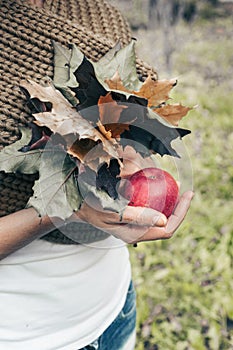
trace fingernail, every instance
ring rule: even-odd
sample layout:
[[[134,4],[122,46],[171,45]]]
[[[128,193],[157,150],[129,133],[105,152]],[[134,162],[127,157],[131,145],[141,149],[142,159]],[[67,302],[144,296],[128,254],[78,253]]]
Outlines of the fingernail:
[[[190,191],[191,192],[190,194],[190,198],[191,200],[194,196],[194,192]]]
[[[167,222],[167,220],[165,216],[159,216],[161,217],[156,217],[153,224],[157,226],[165,226]]]

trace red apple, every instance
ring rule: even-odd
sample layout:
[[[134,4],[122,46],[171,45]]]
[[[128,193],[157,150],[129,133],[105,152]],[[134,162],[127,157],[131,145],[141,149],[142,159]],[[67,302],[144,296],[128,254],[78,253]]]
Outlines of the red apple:
[[[171,215],[176,205],[178,198],[179,193],[179,189],[177,183],[173,177],[167,172],[161,169],[157,168],[147,168],[138,171],[135,173],[127,177],[126,181],[123,188],[123,196],[129,200],[129,206],[135,206],[148,207],[156,210],[163,213],[167,218]]]

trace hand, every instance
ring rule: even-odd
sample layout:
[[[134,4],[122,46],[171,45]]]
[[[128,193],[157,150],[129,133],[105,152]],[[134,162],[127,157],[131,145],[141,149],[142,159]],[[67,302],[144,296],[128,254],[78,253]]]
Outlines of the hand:
[[[192,190],[183,194],[180,199],[173,214],[168,219],[161,213],[152,209],[139,207],[127,206],[122,216],[114,212],[101,209],[96,203],[91,206],[84,202],[80,210],[72,216],[71,221],[84,221],[116,237],[121,239],[127,243],[136,243],[142,241],[147,241],[171,238],[184,219],[189,208],[193,194]]]
[[[181,197],[177,205],[173,214],[169,217],[165,226],[160,228],[158,227],[150,227],[146,233],[141,237],[139,241],[147,241],[161,239],[166,239],[171,238],[183,221],[187,213],[191,203],[192,197],[193,199],[194,193],[191,191],[186,191]]]

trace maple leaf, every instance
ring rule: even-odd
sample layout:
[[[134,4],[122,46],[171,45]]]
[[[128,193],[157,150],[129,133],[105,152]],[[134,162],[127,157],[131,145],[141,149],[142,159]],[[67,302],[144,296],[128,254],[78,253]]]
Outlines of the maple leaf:
[[[120,173],[120,169],[119,164],[116,159],[112,159],[108,167],[106,163],[101,166],[97,173],[96,180],[96,187],[97,189],[106,191],[111,198],[116,199],[118,198],[117,184],[119,183],[120,179],[119,175]]]
[[[164,106],[153,109],[156,113],[171,124],[175,126],[178,126],[179,122],[192,108],[188,107],[182,105],[177,103],[178,104],[168,105],[164,105]]]
[[[107,91],[100,83],[96,77],[95,72],[93,65],[90,60],[89,60],[84,56],[83,60],[79,67],[75,70],[74,74],[78,83],[78,87],[72,88],[76,95],[80,103],[77,106],[78,110],[81,110],[97,104],[100,97],[106,95]]]
[[[76,45],[72,44],[67,48],[54,41],[53,40],[54,56],[54,72],[53,81],[55,86],[60,88],[77,87],[78,83],[74,74],[74,73],[83,61],[84,55],[77,47]]]
[[[44,87],[32,81],[23,81],[21,87],[28,100],[28,105],[35,119],[31,130],[22,130],[22,139],[0,152],[0,169],[10,172],[17,171],[29,174],[39,172],[40,177],[33,187],[34,193],[27,206],[32,206],[42,215],[58,216],[64,219],[68,218],[75,211],[79,209],[83,200],[96,199],[104,209],[108,209],[121,213],[128,203],[119,192],[120,179],[139,169],[154,165],[151,152],[179,157],[170,144],[175,139],[187,135],[191,131],[173,127],[186,111],[184,106],[161,106],[169,97],[169,92],[176,83],[175,79],[155,81],[149,76],[143,83],[139,80],[136,69],[135,44],[133,40],[129,45],[123,48],[118,44],[97,62],[91,62],[74,44],[66,48],[54,42],[54,83]]]
[[[98,165],[102,162],[106,162],[108,164],[111,158],[118,158],[117,148],[118,146],[114,139],[108,140],[88,121],[81,116],[77,111],[63,96],[60,92],[51,85],[43,87],[32,81],[25,81],[20,84],[26,89],[32,98],[36,97],[43,102],[50,102],[52,106],[52,110],[41,113],[34,113],[33,115],[36,119],[35,123],[41,126],[45,126],[50,129],[54,133],[58,133],[64,138],[67,143],[68,150],[72,155],[77,157],[80,161],[86,162],[93,170],[97,170]],[[78,147],[78,141],[83,139],[89,139],[93,141],[94,151],[86,156],[86,152],[84,158],[80,157],[82,152],[73,153],[72,146],[77,141],[76,150]]]
[[[83,199],[91,206],[95,205],[96,201],[100,204],[103,209],[114,211],[119,213],[123,212],[128,202],[125,198],[122,197],[118,191],[117,186],[120,179],[117,176],[119,172],[119,165],[117,161],[113,159],[109,165],[104,164],[99,170],[97,174],[89,168],[85,167],[85,171],[81,172],[78,177],[78,186]]]
[[[161,104],[169,98],[169,93],[172,88],[177,84],[177,79],[163,80],[153,80],[150,75],[146,79],[141,86],[140,90],[138,91],[133,90],[131,91],[124,86],[118,71],[117,70],[111,79],[107,79],[105,80],[110,90],[116,90],[126,92],[127,94],[131,94],[142,97],[148,100],[148,107],[154,107]]]
[[[99,111],[99,117],[101,122],[105,125],[105,124],[116,123],[119,121],[121,113],[127,106],[117,104],[117,102],[112,98],[111,93],[110,91],[106,96],[101,96],[98,101]]]
[[[47,127],[40,127],[37,125],[33,123],[29,123],[29,127],[30,127],[32,132],[30,141],[29,142],[27,145],[25,145],[19,149],[22,152],[27,152],[31,150],[38,149],[43,149],[46,145],[52,133]]]
[[[30,142],[31,134],[31,130],[26,128],[20,128],[21,134],[21,139],[10,145],[3,148],[0,153],[0,170],[7,172],[20,172],[26,174],[34,174],[38,172],[40,166],[40,162],[42,151],[40,150],[32,150],[26,153],[20,151],[25,145]]]
[[[53,82],[56,88],[60,90],[64,97],[67,98],[70,103],[75,107],[79,102],[70,88],[72,87],[74,88],[78,86],[78,83],[73,73],[74,73],[81,63],[83,61],[84,55],[77,47],[76,45],[70,45],[69,48],[64,47],[58,43],[53,40],[54,54],[54,71]]]
[[[132,40],[129,44],[122,48],[119,42],[111,49],[97,62],[93,62],[87,59],[78,47],[74,43],[67,48],[54,41],[53,43],[54,49],[54,85],[75,105],[73,98],[71,94],[71,90],[80,87],[77,78],[77,71],[82,64],[81,71],[86,70],[85,74],[90,73],[90,65],[93,67],[96,78],[104,88],[108,88],[104,80],[111,78],[116,71],[118,70],[125,86],[129,89],[140,89],[142,83],[138,78],[136,67],[135,40]],[[89,70],[87,70],[87,60],[89,63]]]
[[[27,204],[27,207],[33,206],[41,216],[48,215],[51,217],[57,216],[65,220],[71,216],[74,211],[78,210],[83,200],[77,186],[74,174],[77,169],[75,162],[71,160],[69,156],[59,147],[49,147],[49,152],[43,152],[41,159],[39,171],[39,180],[36,181],[33,189],[34,193]]]
[[[146,157],[137,152],[134,147],[128,145],[122,150],[121,157],[123,166],[121,168],[119,174],[118,174],[120,178],[126,178],[136,172],[142,169],[150,167],[156,167],[157,165],[154,157],[152,156],[148,156]]]
[[[152,120],[149,119],[130,125],[128,130],[121,134],[120,143],[121,141],[122,146],[131,145],[140,153],[144,154],[146,148],[148,156],[152,152],[160,154],[161,156],[165,155],[169,155],[175,157],[180,157],[176,151],[171,145],[171,142],[177,138],[181,138],[189,134],[191,132],[188,130],[179,128],[169,127],[161,123],[156,119]]]
[[[127,106],[122,104],[120,106],[112,97],[111,92],[110,92],[106,94],[108,95],[102,96],[100,97],[98,102],[99,112],[99,116],[101,124],[105,127],[106,131],[110,131],[111,133],[111,137],[116,138],[120,136],[120,134],[126,130],[128,130],[129,124],[125,123],[119,123],[120,118],[123,110],[128,108]],[[130,120],[129,123],[131,122]]]
[[[132,39],[129,44],[120,49],[118,45],[112,50],[115,50],[114,54],[111,55],[109,60],[109,56],[103,56],[98,62],[94,62],[93,64],[97,78],[104,87],[106,88],[105,84],[105,80],[110,78],[114,75],[116,71],[118,71],[124,86],[128,89],[133,90],[139,90],[143,83],[139,79],[137,74],[136,65],[135,40],[136,39]]]

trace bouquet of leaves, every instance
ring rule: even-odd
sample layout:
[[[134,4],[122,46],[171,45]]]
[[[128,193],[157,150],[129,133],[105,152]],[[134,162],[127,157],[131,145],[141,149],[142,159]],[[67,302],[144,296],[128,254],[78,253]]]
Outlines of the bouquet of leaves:
[[[149,161],[151,154],[166,155],[174,157],[180,157],[171,145],[172,140],[190,134],[189,130],[178,128],[178,122],[191,109],[180,104],[168,104],[170,90],[177,84],[176,79],[166,80],[153,80],[150,74],[145,81],[141,81],[137,75],[134,40],[129,45],[123,48],[118,44],[114,47],[97,62],[91,62],[75,45],[65,48],[54,42],[54,80],[47,86],[42,86],[33,81],[21,81],[21,88],[26,96],[28,105],[34,118],[27,128],[21,128],[21,139],[13,144],[4,148],[0,154],[0,170],[7,172],[20,172],[26,174],[39,173],[39,177],[33,188],[34,193],[26,206],[32,206],[42,215],[58,216],[64,219],[69,218],[73,212],[78,210],[88,193],[92,193],[100,202],[102,207],[120,212],[127,204],[120,196],[117,190],[117,185],[124,174],[127,161],[127,153],[134,151],[136,156]]]

